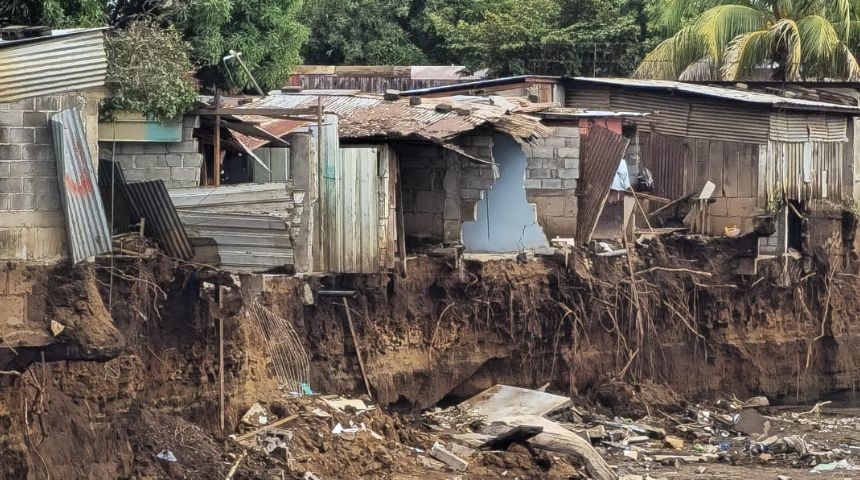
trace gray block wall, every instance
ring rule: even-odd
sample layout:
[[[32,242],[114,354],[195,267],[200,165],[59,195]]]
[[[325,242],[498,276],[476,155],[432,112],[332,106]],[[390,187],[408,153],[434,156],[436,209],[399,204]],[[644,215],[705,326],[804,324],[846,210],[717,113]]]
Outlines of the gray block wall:
[[[197,141],[193,136],[196,117],[187,117],[183,123],[182,142],[115,142],[116,148],[113,142],[100,142],[101,158],[118,161],[121,165],[127,181],[132,182],[150,180],[163,180],[168,189],[197,187],[200,183],[200,175],[203,158]]]
[[[68,108],[77,107],[81,109],[84,124],[88,137],[95,138],[93,132],[97,132],[97,111],[98,99],[93,91],[45,96],[12,102],[0,103],[0,260],[57,261],[66,256],[66,240],[65,221],[62,211],[57,168],[49,119],[52,114]],[[90,145],[93,156],[97,154],[94,140]]]
[[[580,130],[578,124],[563,124],[552,126],[553,133],[548,137],[540,139],[525,147],[527,158],[527,164],[525,184],[528,200],[536,205],[538,221],[549,238],[558,237],[573,237],[576,229],[577,203],[576,191],[579,174],[580,144]]]

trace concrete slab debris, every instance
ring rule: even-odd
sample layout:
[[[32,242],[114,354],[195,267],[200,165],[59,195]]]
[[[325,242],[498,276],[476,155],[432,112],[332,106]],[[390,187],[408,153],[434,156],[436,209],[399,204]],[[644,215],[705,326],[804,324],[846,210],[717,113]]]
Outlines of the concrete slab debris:
[[[497,385],[461,403],[461,407],[470,411],[477,415],[485,416],[488,423],[503,421],[508,417],[529,415],[542,416],[564,407],[571,403],[569,398],[534,390],[503,385]]]
[[[449,451],[437,442],[433,446],[430,451],[430,455],[434,458],[444,463],[455,470],[460,471],[465,471],[468,467],[468,462]]]
[[[344,413],[348,413],[358,411],[365,411],[375,409],[373,406],[369,406],[362,400],[334,396],[336,397],[322,397],[322,400],[330,407]]]

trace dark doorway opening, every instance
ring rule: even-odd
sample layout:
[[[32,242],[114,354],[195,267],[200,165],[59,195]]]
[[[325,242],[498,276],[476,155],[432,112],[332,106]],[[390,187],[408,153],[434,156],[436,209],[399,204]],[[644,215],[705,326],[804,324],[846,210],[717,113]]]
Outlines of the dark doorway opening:
[[[790,200],[788,208],[788,217],[787,221],[788,235],[788,247],[794,249],[799,252],[803,252],[803,219],[801,215],[798,214],[804,210],[801,202],[794,200]]]

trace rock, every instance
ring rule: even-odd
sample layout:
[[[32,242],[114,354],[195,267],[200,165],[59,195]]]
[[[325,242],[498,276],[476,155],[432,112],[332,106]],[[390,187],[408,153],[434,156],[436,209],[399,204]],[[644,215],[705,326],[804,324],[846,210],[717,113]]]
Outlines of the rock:
[[[685,443],[683,439],[677,438],[678,437],[667,436],[665,439],[665,443],[672,448],[676,450],[680,450],[684,448]]]
[[[430,455],[434,458],[442,462],[457,471],[465,471],[469,463],[453,454],[438,443],[434,443],[434,444],[430,451]]]
[[[784,475],[779,475],[778,477],[777,475],[777,480],[792,480],[792,477]]]
[[[621,480],[644,480],[644,477],[639,475],[623,475],[618,479]]]
[[[305,282],[302,287],[302,303],[305,305],[314,305],[315,301],[311,287]]]
[[[746,409],[747,408],[757,408],[769,406],[769,401],[767,397],[761,396],[756,396],[758,397],[753,397],[747,400],[742,404],[742,408]]]
[[[764,434],[770,429],[770,424],[759,412],[754,409],[744,409],[738,416],[734,424],[734,430],[751,436],[756,436]]]
[[[639,452],[635,450],[625,450],[623,453],[624,456],[631,459],[635,461],[638,461],[639,457]]]
[[[696,473],[701,475],[706,473],[707,469],[706,467],[697,467],[696,469]]]
[[[767,453],[762,453],[759,457],[761,461],[766,462],[770,461],[772,459],[772,455]]]

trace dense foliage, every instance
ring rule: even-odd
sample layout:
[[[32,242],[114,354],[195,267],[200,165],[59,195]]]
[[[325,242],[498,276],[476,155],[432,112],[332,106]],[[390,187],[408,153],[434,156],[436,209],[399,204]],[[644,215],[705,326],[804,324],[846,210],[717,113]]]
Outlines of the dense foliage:
[[[106,38],[106,48],[108,56],[108,80],[115,90],[113,98],[106,99],[102,106],[102,116],[109,116],[116,110],[142,112],[162,121],[178,118],[192,107],[197,97],[197,87],[192,80],[194,69],[189,57],[187,44],[173,27],[163,28],[144,21],[132,22],[127,28],[110,33]]]

